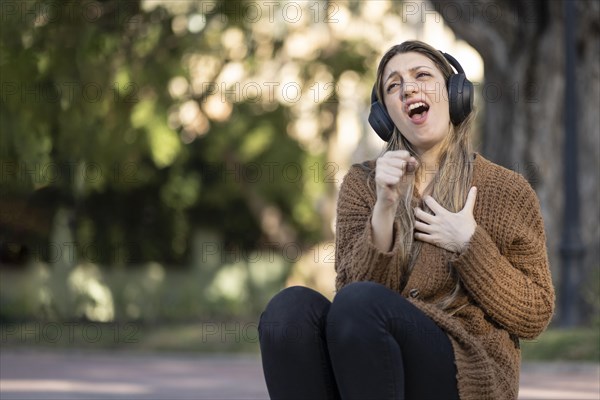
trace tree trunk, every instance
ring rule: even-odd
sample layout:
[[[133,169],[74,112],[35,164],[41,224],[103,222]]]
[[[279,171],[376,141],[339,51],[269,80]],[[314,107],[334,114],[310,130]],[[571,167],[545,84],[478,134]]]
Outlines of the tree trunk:
[[[484,61],[485,79],[479,94],[483,99],[484,125],[481,153],[492,161],[521,173],[529,180],[539,197],[546,226],[549,256],[555,280],[561,267],[560,249],[564,209],[563,145],[565,136],[564,112],[565,71],[564,2],[539,0],[497,2],[488,0],[457,0],[451,8],[442,0],[431,0],[434,6],[457,36],[467,42],[479,52]],[[600,67],[598,45],[600,37],[600,3],[592,0],[575,0],[576,82],[565,82],[576,85],[577,102],[578,159],[581,232],[585,252],[583,261],[574,275],[588,278],[598,267],[600,236],[599,232],[598,187],[600,164],[600,114],[597,109],[600,99]],[[597,302],[598,293],[583,285],[580,295],[588,298],[588,306]]]

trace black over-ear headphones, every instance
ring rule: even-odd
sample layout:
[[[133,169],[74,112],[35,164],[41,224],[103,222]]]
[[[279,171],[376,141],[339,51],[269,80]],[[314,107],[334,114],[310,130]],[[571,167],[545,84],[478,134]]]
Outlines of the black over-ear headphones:
[[[449,110],[450,118],[453,124],[457,125],[464,121],[472,110],[474,94],[472,82],[467,79],[463,69],[457,60],[449,54],[439,51],[458,73],[450,75],[448,79],[447,85],[449,104]],[[395,126],[384,105],[379,102],[377,98],[377,89],[375,84],[372,89],[371,100],[371,107],[368,119],[369,123],[378,135],[386,142],[390,140],[393,134]]]

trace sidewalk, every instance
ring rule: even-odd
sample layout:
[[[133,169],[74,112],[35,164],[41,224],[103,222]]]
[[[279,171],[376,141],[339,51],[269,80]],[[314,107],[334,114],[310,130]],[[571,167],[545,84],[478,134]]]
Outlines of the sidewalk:
[[[168,400],[185,399],[191,400],[226,399],[268,399],[258,355],[246,355],[149,354],[104,352],[69,352],[2,349],[0,353],[0,396],[1,400],[18,399],[134,399]],[[569,400],[600,399],[600,364],[542,363],[523,364],[519,399]]]

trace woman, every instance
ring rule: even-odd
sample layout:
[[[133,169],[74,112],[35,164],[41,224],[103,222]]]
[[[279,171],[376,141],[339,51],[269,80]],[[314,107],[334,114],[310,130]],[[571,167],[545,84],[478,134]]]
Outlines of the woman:
[[[268,390],[272,399],[517,399],[520,361],[519,338],[534,339],[546,328],[554,309],[554,292],[549,271],[542,218],[537,197],[528,182],[518,174],[490,162],[471,150],[469,139],[473,115],[463,98],[457,107],[456,77],[448,60],[454,60],[422,42],[411,41],[392,47],[382,58],[377,73],[375,99],[391,123],[390,133],[370,120],[381,136],[390,135],[386,152],[376,160],[353,166],[343,181],[338,200],[336,235],[336,295],[332,303],[310,288],[294,287],[281,291],[268,304],[259,324],[261,352]]]

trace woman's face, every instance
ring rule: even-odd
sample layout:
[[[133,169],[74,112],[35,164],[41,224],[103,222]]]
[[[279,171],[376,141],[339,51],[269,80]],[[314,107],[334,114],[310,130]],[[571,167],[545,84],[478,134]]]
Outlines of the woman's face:
[[[383,99],[388,112],[396,126],[413,146],[418,153],[422,154],[438,145],[450,131],[449,106],[445,79],[434,63],[424,55],[414,52],[409,52],[396,55],[390,59],[384,69],[382,79]]]

